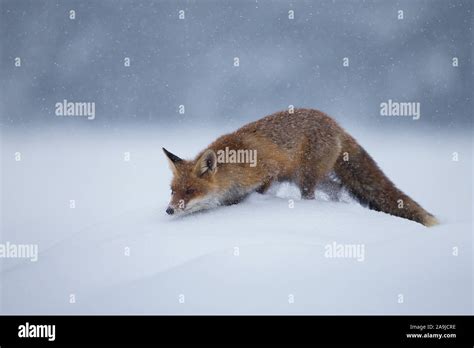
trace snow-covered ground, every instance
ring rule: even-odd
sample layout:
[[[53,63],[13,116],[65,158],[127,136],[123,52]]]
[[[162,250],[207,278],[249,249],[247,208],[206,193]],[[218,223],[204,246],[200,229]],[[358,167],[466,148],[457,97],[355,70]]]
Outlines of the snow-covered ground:
[[[472,146],[469,134],[445,134],[440,132],[387,134],[352,130],[348,128],[398,186],[441,220],[441,225],[430,229],[416,223],[366,209],[354,202],[333,202],[319,195],[316,201],[301,201],[297,188],[288,184],[275,185],[267,195],[254,194],[241,204],[180,218],[168,217],[165,212],[169,197],[170,171],[161,150],[162,146],[183,157],[192,157],[223,131],[217,129],[199,133],[191,130],[125,129],[105,132],[51,128],[40,130],[4,131],[2,155],[2,243],[39,244],[38,262],[21,259],[1,259],[1,313],[88,313],[167,314],[180,313],[219,314],[278,314],[282,313],[329,314],[421,314],[472,313]],[[325,251],[334,242],[341,245],[356,244],[364,247],[363,258],[328,258]],[[453,152],[459,152],[459,161],[452,161]],[[15,152],[21,152],[21,161],[15,161]],[[124,161],[125,152],[130,152],[130,161]],[[75,208],[70,208],[70,200],[75,200]]]

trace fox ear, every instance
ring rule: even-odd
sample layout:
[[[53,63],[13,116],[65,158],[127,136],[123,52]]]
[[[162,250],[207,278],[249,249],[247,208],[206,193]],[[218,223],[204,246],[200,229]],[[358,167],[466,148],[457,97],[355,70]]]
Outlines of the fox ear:
[[[214,174],[217,170],[217,157],[215,152],[211,149],[207,149],[201,156],[197,161],[194,169],[195,173],[197,176],[201,176],[205,174],[206,173]]]
[[[171,162],[175,163],[178,162],[182,161],[182,159],[175,155],[170,152],[164,148],[162,148],[165,154]]]
[[[167,157],[169,164],[174,173],[178,172],[177,171],[176,165],[183,161],[182,159],[168,151],[164,148],[162,148],[163,151]]]

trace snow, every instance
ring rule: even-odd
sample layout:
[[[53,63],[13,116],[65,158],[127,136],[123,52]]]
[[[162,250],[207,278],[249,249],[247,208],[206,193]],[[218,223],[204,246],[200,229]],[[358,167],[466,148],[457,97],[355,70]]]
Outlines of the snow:
[[[1,312],[7,314],[119,313],[128,314],[390,314],[453,314],[472,313],[472,149],[470,134],[426,133],[383,134],[359,130],[351,131],[396,185],[440,219],[441,226],[428,228],[416,223],[367,209],[346,197],[339,201],[331,201],[323,192],[313,201],[301,200],[297,187],[287,183],[274,185],[266,195],[254,194],[240,204],[178,218],[165,215],[171,174],[161,150],[162,145],[180,156],[190,158],[221,134],[223,130],[211,129],[198,134],[181,129],[170,130],[127,128],[107,132],[65,128],[4,132],[2,155],[2,241],[38,244],[40,252],[38,262],[21,259],[1,259]],[[365,259],[325,257],[325,247],[333,243],[364,245]],[[454,150],[459,152],[459,162],[451,161]],[[22,161],[13,160],[16,151],[22,152]],[[125,151],[130,153],[130,161],[123,161]],[[76,208],[69,208],[70,200],[75,200]],[[453,248],[459,248],[458,256],[453,255]],[[76,303],[69,303],[72,293]]]

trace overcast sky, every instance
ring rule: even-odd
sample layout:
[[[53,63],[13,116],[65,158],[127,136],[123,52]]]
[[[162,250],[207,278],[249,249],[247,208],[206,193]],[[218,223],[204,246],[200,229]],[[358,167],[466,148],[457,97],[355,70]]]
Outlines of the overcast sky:
[[[96,110],[94,125],[111,125],[125,123],[171,125],[180,122],[218,125],[222,123],[252,120],[292,105],[322,109],[339,120],[368,126],[387,122],[380,114],[380,103],[388,100],[421,103],[421,117],[417,122],[442,127],[465,127],[472,117],[472,1],[282,1],[237,1],[233,0],[175,1],[92,1],[0,0],[1,78],[1,116],[3,125],[55,124],[66,121],[55,116],[55,104],[65,99],[72,102],[94,102]],[[400,124],[413,125],[413,120],[397,119]],[[458,67],[453,66],[453,57],[458,58]],[[184,105],[184,114],[179,114],[179,105]],[[348,58],[349,66],[343,66],[344,58]],[[130,66],[125,66],[126,58],[130,58]],[[22,66],[15,66],[17,56]],[[239,66],[234,66],[237,57]]]

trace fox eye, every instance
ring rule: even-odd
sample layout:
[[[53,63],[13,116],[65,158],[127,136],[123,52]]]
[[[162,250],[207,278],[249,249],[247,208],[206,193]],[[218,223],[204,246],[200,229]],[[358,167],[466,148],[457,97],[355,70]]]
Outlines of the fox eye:
[[[175,193],[175,192],[172,188],[171,190],[171,195],[174,195]]]
[[[194,193],[195,191],[195,189],[189,188],[187,190],[186,188],[185,194],[190,195]]]

